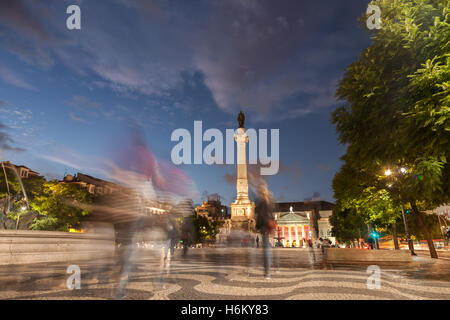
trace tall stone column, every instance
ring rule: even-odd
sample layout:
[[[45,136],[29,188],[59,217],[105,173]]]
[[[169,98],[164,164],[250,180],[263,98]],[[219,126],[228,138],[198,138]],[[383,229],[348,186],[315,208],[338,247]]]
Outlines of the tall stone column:
[[[236,200],[230,205],[231,209],[231,219],[233,227],[237,229],[242,229],[253,232],[255,228],[255,204],[249,199],[248,190],[247,164],[246,153],[246,145],[248,142],[248,137],[243,126],[243,120],[234,136],[237,146],[237,176],[236,187],[237,193]]]
[[[249,201],[248,192],[247,164],[246,161],[246,145],[248,142],[248,137],[246,133],[244,128],[239,128],[234,136],[237,146],[237,197],[236,199],[239,201]]]

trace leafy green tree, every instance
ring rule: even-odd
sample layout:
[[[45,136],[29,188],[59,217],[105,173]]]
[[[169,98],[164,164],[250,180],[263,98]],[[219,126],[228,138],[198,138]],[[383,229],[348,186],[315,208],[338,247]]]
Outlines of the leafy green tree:
[[[12,197],[21,194],[20,184],[19,183],[15,174],[9,168],[5,168],[6,174],[6,179],[2,168],[0,167],[0,198],[4,198],[8,195],[8,191]]]
[[[369,31],[372,42],[347,69],[337,91],[337,97],[346,103],[332,113],[332,121],[336,126],[340,141],[347,146],[347,151],[343,158],[345,162],[344,169],[347,173],[353,171],[363,175],[363,180],[355,184],[366,187],[388,190],[393,202],[410,205],[427,239],[431,256],[437,259],[437,255],[424,219],[422,211],[449,201],[449,170],[450,142],[449,137],[450,125],[449,92],[450,12],[448,0],[382,0],[370,2],[379,6],[382,14],[382,29]],[[381,177],[385,168],[399,168],[408,167],[408,174],[391,189],[388,185],[394,185]],[[345,191],[334,189],[338,199],[345,199]]]
[[[216,239],[215,238],[219,230],[219,222],[217,221],[211,220],[205,217],[200,215],[194,214],[193,218],[192,220],[196,236],[196,242],[212,241]]]
[[[367,227],[365,223],[362,215],[357,213],[355,209],[351,208],[343,209],[339,202],[334,209],[332,214],[330,218],[330,223],[332,226],[332,235],[335,236],[340,243],[350,243],[358,239],[367,237]]]
[[[434,239],[443,237],[442,236],[438,219],[436,215],[427,214],[422,216],[422,220],[426,225],[432,238]],[[414,214],[405,214],[408,220],[408,224],[410,231],[415,237],[418,240],[426,240],[426,236],[424,233],[423,228],[418,220],[418,217]],[[397,223],[398,229],[398,234],[405,235],[404,227],[403,223]]]
[[[65,231],[79,226],[81,218],[89,213],[89,209],[85,206],[92,203],[93,197],[86,189],[81,186],[74,184],[66,184],[55,181],[49,181],[44,184],[43,194],[36,196],[31,202],[31,208],[39,213],[40,217],[36,218],[32,228],[36,230],[44,230]]]
[[[42,194],[43,190],[43,186],[46,181],[44,177],[40,176],[31,176],[28,178],[19,180],[18,176],[11,168],[5,167],[6,170],[0,169],[0,204],[1,208],[0,215],[0,220],[1,228],[7,229],[14,228],[26,228],[30,223],[22,224],[21,217],[27,217],[27,220],[32,220],[36,214],[27,210],[25,212],[21,209],[25,206],[28,210],[28,203],[36,196]],[[21,185],[21,182],[27,196],[25,199],[25,197]]]

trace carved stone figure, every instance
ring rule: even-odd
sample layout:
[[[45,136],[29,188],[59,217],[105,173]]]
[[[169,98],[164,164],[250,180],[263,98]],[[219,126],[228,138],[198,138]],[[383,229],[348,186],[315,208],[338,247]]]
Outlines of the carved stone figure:
[[[241,110],[240,112],[237,119],[238,119],[239,128],[244,128],[245,116],[243,112]]]

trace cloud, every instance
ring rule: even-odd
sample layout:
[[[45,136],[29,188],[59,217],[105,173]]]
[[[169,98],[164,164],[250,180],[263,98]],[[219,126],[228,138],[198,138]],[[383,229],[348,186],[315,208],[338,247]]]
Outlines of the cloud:
[[[73,120],[86,123],[92,119],[105,118],[122,122],[128,122],[128,125],[134,127],[150,128],[161,123],[161,119],[156,114],[147,112],[148,107],[144,107],[136,110],[131,110],[128,106],[118,105],[105,107],[101,104],[90,99],[90,98],[83,96],[73,96],[73,98],[65,103],[76,110],[76,112],[70,112],[69,115]]]
[[[34,91],[38,91],[35,87],[24,80],[18,75],[15,72],[4,66],[0,65],[0,78],[5,82],[14,86]]]
[[[78,116],[71,112],[69,113],[71,118],[75,121],[77,121],[81,122],[86,123],[86,122],[87,121],[82,118]]]
[[[226,183],[230,184],[231,185],[236,185],[236,181],[237,177],[236,173],[231,174],[229,173],[225,173],[224,177],[223,177]]]
[[[285,174],[292,178],[293,178],[297,181],[302,178],[303,172],[303,171],[298,161],[295,161],[293,165],[286,164],[286,165],[280,162],[280,166],[279,173],[281,174]]]
[[[2,0],[0,3],[0,23],[6,25],[11,29],[21,34],[25,34],[29,36],[44,40],[49,38],[49,33],[45,30],[44,26],[40,23],[39,19],[33,16],[32,13],[33,11],[28,9],[26,5],[31,3],[30,1]]]
[[[82,113],[86,117],[92,117],[97,118],[102,115],[106,117],[107,111],[103,110],[102,106],[101,104],[91,100],[84,96],[77,96],[73,96],[71,100],[66,102],[69,106],[76,109],[78,113]],[[83,122],[88,122],[84,118],[72,112],[69,113],[73,120]]]
[[[39,2],[26,0],[2,0],[0,3],[0,26],[8,28],[8,32],[3,34],[1,46],[15,55],[25,62],[48,68],[54,65],[54,61],[50,50],[48,50],[48,45],[54,41],[53,35],[49,33],[45,25],[45,21],[59,20],[50,13],[46,6]]]
[[[74,96],[71,101],[68,102],[69,105],[74,107],[80,110],[93,109],[100,109],[102,105],[98,103],[90,100],[86,97],[82,96]]]
[[[182,74],[197,72],[204,76],[203,84],[208,88],[218,107],[228,113],[234,113],[241,109],[252,113],[252,122],[268,121],[299,117],[314,112],[331,108],[336,104],[334,97],[336,80],[342,70],[338,68],[359,35],[357,28],[341,27],[341,19],[357,19],[346,10],[358,0],[349,0],[344,4],[338,1],[330,1],[320,4],[303,1],[241,0],[219,1],[199,1],[194,4],[180,1],[175,7],[171,1],[118,0],[106,3],[98,1],[82,2],[82,33],[69,33],[59,17],[62,6],[56,0],[45,10],[33,1],[5,1],[3,5],[4,12],[0,17],[1,23],[22,37],[18,40],[8,36],[2,44],[24,61],[51,68],[56,59],[82,78],[89,79],[88,87],[108,88],[123,96],[145,95],[151,97],[165,98],[182,91],[184,80]],[[34,88],[19,78],[10,75],[5,81],[29,89]],[[93,107],[89,112],[102,114]],[[85,24],[89,26],[88,31],[83,31]],[[93,18],[101,13],[102,19]]]
[[[26,151],[22,148],[16,147],[11,144],[15,144],[15,142],[13,138],[7,133],[3,131],[10,129],[9,127],[0,122],[0,149],[8,151],[12,151],[19,152]]]

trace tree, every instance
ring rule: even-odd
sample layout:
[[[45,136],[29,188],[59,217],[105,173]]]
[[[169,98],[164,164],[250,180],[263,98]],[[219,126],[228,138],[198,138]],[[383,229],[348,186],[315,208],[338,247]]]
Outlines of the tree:
[[[422,216],[423,221],[426,225],[430,233],[432,238],[438,238],[442,237],[439,222],[437,216],[432,214],[427,214]],[[408,218],[408,223],[410,231],[414,235],[417,240],[426,240],[426,236],[424,233],[423,227],[419,224],[418,217],[414,214],[405,214]],[[399,234],[404,234],[404,228],[403,224],[399,223],[398,226],[398,230]]]
[[[219,222],[217,221],[211,220],[206,217],[200,215],[194,214],[192,221],[194,228],[196,237],[195,235],[196,242],[213,241],[219,230]]]
[[[356,239],[365,238],[367,237],[367,228],[362,215],[358,214],[355,209],[351,208],[343,209],[341,205],[338,202],[330,218],[330,223],[332,226],[332,235],[336,237],[339,242],[343,243],[347,243],[352,242]]]
[[[35,197],[31,202],[31,208],[39,213],[40,217],[36,218],[32,228],[36,230],[44,230],[65,231],[79,226],[81,218],[89,213],[89,209],[85,206],[92,203],[93,197],[86,189],[81,186],[74,184],[63,184],[56,181],[49,181],[44,184],[43,193]]]
[[[423,218],[422,211],[449,201],[449,165],[447,160],[450,156],[450,110],[449,105],[450,55],[450,12],[448,0],[405,0],[399,1],[381,0],[372,2],[380,7],[382,14],[382,29],[370,31],[372,44],[362,52],[359,58],[348,67],[340,83],[336,94],[339,99],[345,101],[344,105],[333,112],[332,121],[336,126],[340,141],[348,146],[347,151],[343,158],[346,172],[354,171],[365,175],[362,184],[381,190],[387,190],[395,203],[409,204],[422,227],[428,242],[431,257],[437,258],[437,254]],[[408,167],[408,175],[401,184],[397,184],[393,190],[389,188],[386,180],[382,178],[382,171],[388,168]],[[334,189],[338,200],[344,191]]]
[[[10,168],[5,167],[5,170],[0,170],[0,201],[2,209],[0,213],[0,219],[1,227],[5,229],[16,228],[27,228],[31,223],[31,221],[36,214],[28,211],[28,202],[36,196],[42,194],[43,190],[43,186],[46,181],[44,177],[40,176],[31,176],[25,179],[19,179],[18,175]],[[24,215],[29,223],[25,223],[25,224],[20,221]],[[25,191],[27,198],[25,198],[23,190]],[[21,208],[27,208],[25,212]]]

